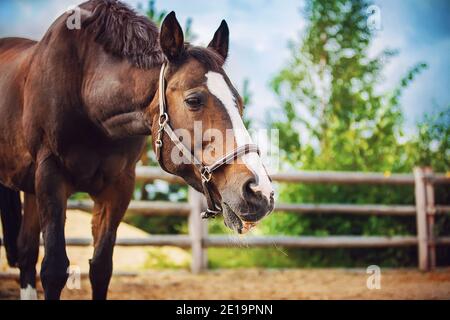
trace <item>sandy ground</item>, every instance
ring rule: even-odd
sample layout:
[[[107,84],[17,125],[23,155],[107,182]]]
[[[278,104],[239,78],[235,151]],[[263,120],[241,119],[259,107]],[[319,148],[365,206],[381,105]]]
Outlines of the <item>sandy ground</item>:
[[[140,247],[126,248],[116,247],[114,257],[115,270],[134,272],[139,272],[138,275],[131,276],[115,275],[111,282],[109,299],[450,299],[450,268],[440,269],[431,273],[423,273],[410,269],[381,270],[381,290],[369,290],[366,284],[368,276],[364,270],[334,269],[298,269],[280,270],[240,269],[209,271],[199,275],[194,275],[187,271],[146,271],[145,264],[151,258],[150,247]],[[89,281],[85,275],[88,271],[88,260],[92,255],[92,247],[79,248],[68,247],[68,255],[72,266],[77,266],[82,273],[80,289],[64,289],[62,299],[90,299],[91,293]],[[0,274],[9,274],[9,276],[0,276],[0,299],[18,299],[19,293],[17,270],[6,267],[4,248],[0,250]],[[79,211],[69,211],[67,215],[66,232],[67,237],[85,237],[90,234],[90,215]],[[159,255],[163,254],[172,261],[177,261],[181,265],[189,265],[190,255],[184,250],[173,247],[163,247],[156,250]],[[146,233],[129,225],[121,224],[118,233],[118,237],[147,237]],[[39,298],[43,297],[41,285],[38,281],[38,290]]]
[[[152,257],[149,252],[156,247],[141,247],[137,246],[131,247],[123,247],[117,246],[114,250],[114,268],[121,271],[136,272],[144,270],[147,263]],[[68,210],[66,219],[65,232],[67,238],[85,238],[91,236],[91,215],[82,211],[74,210]],[[67,252],[71,266],[75,266],[80,269],[82,273],[87,273],[89,269],[89,259],[92,257],[93,249],[92,245],[85,247],[67,247]],[[190,265],[190,255],[187,251],[180,248],[168,246],[157,247],[159,255],[165,256],[176,265]],[[125,223],[120,223],[117,234],[118,238],[144,238],[148,236],[146,232]],[[0,245],[0,272],[10,272],[15,270],[9,268],[6,262],[4,247]],[[43,255],[43,246],[40,250],[38,265],[38,271]],[[0,236],[2,236],[1,225],[0,223]]]
[[[362,270],[320,269],[266,270],[253,269],[209,271],[199,275],[194,275],[186,271],[154,271],[142,273],[137,276],[114,276],[111,283],[109,294],[109,299],[261,299],[415,299],[450,299],[450,267],[430,273],[422,273],[415,270],[381,270],[381,289],[369,290],[366,285],[368,275]],[[64,289],[62,299],[90,299],[91,290],[87,277],[82,277],[81,289]],[[0,283],[0,299],[17,299],[19,295],[17,280],[1,278]],[[38,291],[39,299],[43,296],[42,289],[39,284]]]

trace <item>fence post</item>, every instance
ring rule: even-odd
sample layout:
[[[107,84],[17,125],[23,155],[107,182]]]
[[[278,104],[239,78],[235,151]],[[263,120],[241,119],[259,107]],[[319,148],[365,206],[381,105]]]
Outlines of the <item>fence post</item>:
[[[429,260],[428,253],[427,220],[426,192],[424,172],[422,168],[418,167],[414,168],[415,188],[416,217],[417,227],[418,253],[418,263],[420,271],[427,271],[429,266],[428,262]]]
[[[425,180],[426,202],[427,221],[428,231],[427,229],[428,235],[428,239],[429,261],[429,266],[428,264],[429,269],[434,270],[436,266],[436,249],[434,229],[435,221],[435,208],[434,189],[434,185],[432,179],[433,175],[433,171],[431,167],[425,167],[425,173],[427,177]]]
[[[191,208],[189,219],[189,232],[191,240],[191,246],[192,256],[191,269],[192,273],[196,274],[207,268],[207,249],[203,247],[204,238],[207,236],[207,222],[202,219],[200,214],[203,208],[203,197],[204,196],[189,186],[188,198]]]

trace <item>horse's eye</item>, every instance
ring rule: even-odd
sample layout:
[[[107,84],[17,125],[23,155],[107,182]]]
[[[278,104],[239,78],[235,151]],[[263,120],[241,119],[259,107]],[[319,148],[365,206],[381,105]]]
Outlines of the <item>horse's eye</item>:
[[[192,96],[188,96],[184,101],[186,106],[192,109],[197,109],[201,107],[204,103],[201,95],[190,95]]]

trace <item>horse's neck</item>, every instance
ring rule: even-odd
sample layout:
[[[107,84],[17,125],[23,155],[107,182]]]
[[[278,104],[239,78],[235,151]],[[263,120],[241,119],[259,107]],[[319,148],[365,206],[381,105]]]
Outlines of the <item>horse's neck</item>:
[[[153,101],[156,95],[158,86],[158,78],[160,67],[156,67],[149,69],[141,69],[131,66],[126,60],[101,63],[102,59],[96,59],[99,57],[93,57],[86,63],[83,78],[83,88],[82,92],[84,105],[90,119],[95,123],[100,123],[110,137],[114,139],[136,135],[149,135],[151,122],[153,120],[147,116],[153,113]],[[103,58],[108,57],[103,54]]]
[[[159,101],[159,68],[158,70],[158,76],[155,81],[152,85],[152,99],[145,111],[145,116],[147,120],[149,125],[150,125],[151,133],[153,140],[156,139],[155,134],[157,133],[155,128],[157,128],[160,114]]]

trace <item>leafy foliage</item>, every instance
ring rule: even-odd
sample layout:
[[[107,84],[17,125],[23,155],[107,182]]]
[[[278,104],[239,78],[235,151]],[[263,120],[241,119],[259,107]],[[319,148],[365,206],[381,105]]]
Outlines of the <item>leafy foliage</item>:
[[[280,101],[283,117],[272,122],[272,126],[280,130],[280,147],[283,151],[283,159],[286,166],[296,169],[313,170],[376,171],[387,172],[411,172],[415,164],[431,164],[438,170],[448,170],[449,142],[448,137],[449,121],[431,124],[429,119],[420,125],[420,134],[416,141],[399,142],[406,139],[403,130],[403,117],[400,105],[400,98],[403,91],[427,65],[421,62],[412,67],[394,89],[380,93],[379,86],[383,81],[382,69],[397,52],[392,50],[385,50],[378,56],[370,58],[368,52],[373,35],[367,23],[369,1],[361,0],[309,0],[304,13],[309,23],[300,42],[290,42],[291,58],[287,64],[272,81],[272,86]],[[265,233],[283,233],[295,235],[337,235],[342,234],[375,235],[415,234],[415,219],[387,217],[353,217],[335,215],[301,216],[294,214],[272,215],[262,226]],[[281,201],[302,203],[382,203],[409,204],[414,203],[413,190],[408,188],[363,186],[309,185],[289,185],[281,189]],[[319,265],[327,261],[334,265],[355,259],[350,250],[339,250],[338,260],[330,260],[325,252],[310,252],[309,256],[302,255],[302,259],[309,259]],[[387,250],[382,253],[384,261],[396,261],[397,265],[414,264],[416,259],[406,250]],[[362,251],[362,259],[373,260],[375,254]],[[429,151],[430,141],[436,141],[436,150]]]
[[[450,105],[443,111],[439,112],[436,114],[429,114],[425,116],[425,119],[418,124],[418,135],[411,143],[410,148],[415,151],[410,154],[415,156],[414,162],[419,165],[424,166],[431,166],[435,171],[444,172],[449,170],[450,166]]]

